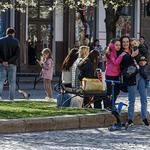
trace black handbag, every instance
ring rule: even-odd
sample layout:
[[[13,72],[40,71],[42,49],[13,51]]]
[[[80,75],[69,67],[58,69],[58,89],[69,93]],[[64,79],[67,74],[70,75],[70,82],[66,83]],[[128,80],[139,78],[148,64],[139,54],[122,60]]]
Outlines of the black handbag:
[[[136,64],[134,63],[132,63],[132,64],[124,69],[123,70],[123,74],[129,79],[135,76],[136,76],[136,75],[139,71],[139,69],[138,69]]]

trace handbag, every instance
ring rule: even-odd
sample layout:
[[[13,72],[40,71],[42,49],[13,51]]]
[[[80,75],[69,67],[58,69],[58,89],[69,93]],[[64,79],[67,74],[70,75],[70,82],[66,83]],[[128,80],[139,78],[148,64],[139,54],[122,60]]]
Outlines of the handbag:
[[[124,69],[123,70],[124,75],[129,79],[135,76],[136,76],[136,75],[139,71],[139,66],[134,59],[134,63],[133,63],[129,66]]]
[[[82,81],[82,89],[86,91],[103,91],[103,87],[102,82],[98,79],[87,78],[83,78]]]

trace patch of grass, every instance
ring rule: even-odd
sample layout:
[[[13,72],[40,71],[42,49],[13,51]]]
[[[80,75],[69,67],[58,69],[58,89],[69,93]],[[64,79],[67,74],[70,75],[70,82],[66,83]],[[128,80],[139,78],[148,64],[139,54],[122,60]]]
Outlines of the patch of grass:
[[[50,107],[50,105],[56,105],[56,103],[54,102],[50,102],[32,101],[18,101],[16,102],[10,102],[6,103],[2,102],[0,104],[0,119],[13,119],[24,118],[41,117],[57,116],[66,115],[87,114],[90,113],[95,113],[104,112],[97,109],[89,109],[71,108],[64,108]]]

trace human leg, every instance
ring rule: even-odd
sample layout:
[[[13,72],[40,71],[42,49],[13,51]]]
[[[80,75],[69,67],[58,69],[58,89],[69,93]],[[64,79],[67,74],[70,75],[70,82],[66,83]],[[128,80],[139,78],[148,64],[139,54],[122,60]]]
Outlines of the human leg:
[[[106,88],[107,86],[105,98],[106,102],[106,108],[111,106],[111,98],[112,90],[111,83],[110,82],[106,82]],[[110,77],[108,76],[106,76],[106,80],[110,80]]]
[[[8,73],[9,87],[9,98],[10,100],[14,100],[16,87],[16,65],[11,64],[7,67],[6,68]]]
[[[106,101],[106,107],[112,106],[111,96],[112,94],[112,85],[111,84],[113,83],[107,82],[106,85],[107,85],[106,98],[105,97]],[[119,95],[119,90],[120,92],[119,88],[119,84],[116,83],[114,87],[114,104],[116,100],[118,95]],[[108,80],[119,81],[119,77],[118,76],[114,77],[116,76],[106,76],[107,81]]]
[[[48,79],[44,79],[44,87],[48,98],[52,98],[52,92],[51,85],[51,81]]]
[[[98,65],[98,69],[99,67],[102,71],[102,62],[99,62]]]
[[[128,108],[128,116],[129,120],[133,120],[134,116],[134,107],[135,99],[136,95],[137,85],[132,85],[134,86],[127,86],[128,96],[129,105]]]
[[[4,84],[6,77],[7,73],[5,69],[7,67],[3,66],[0,62],[0,97],[1,97],[3,89]]]
[[[139,79],[138,82],[138,88],[140,96],[141,104],[141,117],[144,118],[142,119],[147,118],[147,89],[145,87],[145,81],[143,77],[142,78],[141,74],[139,74],[137,75]]]
[[[149,86],[149,82],[148,77],[146,73],[146,65],[144,66],[140,66],[140,72],[141,76],[145,79],[145,84],[146,82],[145,87],[148,88]]]

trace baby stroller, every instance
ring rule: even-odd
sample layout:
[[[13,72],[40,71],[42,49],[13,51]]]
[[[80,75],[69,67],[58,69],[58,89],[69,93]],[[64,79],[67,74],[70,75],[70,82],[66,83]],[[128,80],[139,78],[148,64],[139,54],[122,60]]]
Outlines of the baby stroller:
[[[122,122],[120,118],[121,112],[123,105],[128,106],[122,102],[118,103],[116,103],[114,104],[114,87],[115,83],[121,84],[120,83],[120,81],[105,80],[105,82],[111,82],[112,84],[112,114],[116,117],[117,121],[116,123],[116,120],[113,124],[113,127],[111,124],[108,129],[110,131],[120,130],[124,128],[127,130],[128,126],[128,123],[126,123]],[[119,105],[118,106],[118,109],[116,110],[114,109],[114,105]]]

